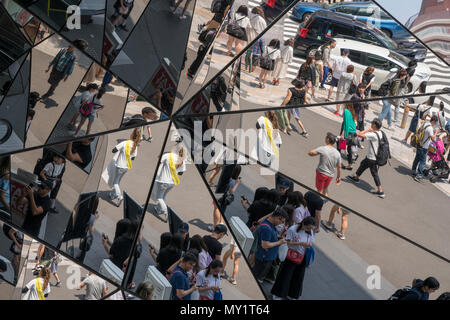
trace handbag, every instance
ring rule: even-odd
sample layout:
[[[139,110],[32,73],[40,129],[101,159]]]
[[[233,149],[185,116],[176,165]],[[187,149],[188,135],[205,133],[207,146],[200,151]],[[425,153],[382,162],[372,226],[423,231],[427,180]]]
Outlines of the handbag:
[[[313,247],[311,246],[312,247],[306,248],[304,258],[306,261],[306,267],[309,267],[311,265],[314,260],[315,256],[315,252]]]
[[[261,55],[260,59],[259,60],[259,66],[264,69],[267,70],[273,70],[274,68],[274,60],[270,58],[270,55],[276,51],[278,49],[276,49],[266,55]]]
[[[214,294],[214,299],[212,300],[223,300],[223,296],[221,290],[217,290],[219,291],[215,291]]]
[[[282,262],[286,259],[288,248],[287,244],[283,244],[279,246],[278,255],[279,260]]]
[[[347,146],[347,142],[346,139],[344,139],[340,138],[339,141],[339,149],[342,150],[346,150]]]
[[[287,260],[296,264],[301,264],[304,258],[304,255],[303,255],[297,251],[296,251],[292,249],[288,249],[286,257],[286,261]]]
[[[88,102],[85,102],[80,108],[80,114],[85,117],[88,117],[92,112],[92,110],[94,103],[93,104],[94,97],[92,97],[92,101]]]
[[[229,35],[241,40],[244,40],[246,37],[246,32],[244,28],[239,26],[237,23],[239,21],[245,18],[244,16],[243,18],[236,20],[231,23],[227,25],[226,33]]]

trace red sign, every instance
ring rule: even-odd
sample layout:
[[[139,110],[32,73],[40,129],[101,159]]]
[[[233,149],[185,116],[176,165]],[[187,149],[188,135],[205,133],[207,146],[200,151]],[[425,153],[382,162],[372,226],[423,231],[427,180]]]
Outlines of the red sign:
[[[202,91],[201,93],[197,94],[193,100],[191,104],[191,107],[192,113],[199,114],[205,114],[209,112],[209,102],[208,100],[204,95]]]
[[[171,88],[175,90],[176,90],[176,85],[172,80],[170,76],[163,66],[161,65],[157,72],[155,74],[151,81],[151,82],[155,89],[167,90],[167,89]]]
[[[28,209],[28,203],[23,204],[21,205],[17,205],[18,199],[24,195],[26,195],[25,188],[25,184],[24,184],[20,181],[15,180],[11,179],[10,189],[11,199],[11,211],[16,214],[20,215],[21,217],[25,217],[26,213]]]
[[[31,16],[31,14],[27,11],[22,9],[18,15],[17,16],[17,23],[21,26],[23,27],[28,21]]]

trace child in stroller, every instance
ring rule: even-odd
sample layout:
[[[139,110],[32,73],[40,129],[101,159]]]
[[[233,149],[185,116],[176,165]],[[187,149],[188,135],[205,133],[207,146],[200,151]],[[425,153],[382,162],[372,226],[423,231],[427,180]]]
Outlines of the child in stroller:
[[[424,175],[430,179],[430,182],[434,183],[441,179],[449,181],[448,180],[450,172],[449,166],[444,156],[444,149],[445,151],[443,140],[444,137],[447,137],[448,133],[443,133],[445,134],[440,135],[436,140],[431,142],[428,150],[428,154],[427,154],[430,158],[432,163],[430,167],[424,170]]]

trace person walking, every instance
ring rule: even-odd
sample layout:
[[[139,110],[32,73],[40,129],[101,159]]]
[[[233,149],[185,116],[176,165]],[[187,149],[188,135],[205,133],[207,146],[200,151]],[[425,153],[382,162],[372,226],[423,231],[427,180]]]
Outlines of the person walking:
[[[258,86],[259,88],[264,89],[270,72],[274,70],[275,66],[275,61],[281,58],[280,43],[279,39],[272,39],[269,44],[264,50],[263,56],[260,60],[260,64],[261,71],[257,81],[259,81]]]
[[[111,201],[116,201],[115,205],[119,208],[123,200],[123,197],[120,188],[120,183],[124,175],[133,167],[132,163],[137,155],[137,151],[141,138],[139,128],[135,128],[132,132],[129,139],[120,143],[113,148],[112,152],[116,154],[113,158],[103,174],[104,179],[113,190],[109,194]],[[107,175],[109,179],[105,179]]]
[[[182,143],[178,143],[175,150],[164,154],[161,158],[160,163],[151,196],[151,199],[157,203],[156,210],[157,214],[164,216],[164,219],[167,223],[168,215],[168,209],[165,200],[168,193],[174,186],[179,185],[180,181],[179,175],[182,175],[186,170],[185,161],[186,163],[187,152]]]
[[[413,161],[412,170],[413,179],[419,182],[424,179],[423,170],[426,164],[427,155],[430,144],[436,137],[436,134],[434,128],[438,122],[438,118],[435,114],[431,118],[429,123],[424,123],[423,127],[424,129],[424,133],[421,141],[419,141],[419,146],[417,147],[415,157]]]
[[[46,299],[51,291],[50,286],[50,279],[51,273],[49,268],[45,267],[40,270],[40,271],[38,276],[26,284],[24,288],[22,289],[22,293],[25,294],[22,298],[22,300],[46,300]]]
[[[55,57],[51,61],[45,71],[47,74],[51,68],[51,72],[48,81],[50,87],[48,91],[40,98],[45,99],[53,95],[55,90],[59,84],[61,80],[66,81],[72,73],[75,65],[76,58],[74,53],[75,47],[71,44],[66,48],[61,49]],[[77,40],[76,44],[81,47],[81,50],[85,50],[88,44],[81,40]]]
[[[86,87],[85,91],[79,96],[75,98],[74,97],[73,103],[77,111],[74,115],[69,123],[68,122],[67,128],[71,131],[76,131],[77,134],[79,130],[77,130],[76,123],[77,119],[81,116],[81,108],[86,104],[93,103],[95,92],[98,88],[97,84],[93,83],[89,83]]]
[[[247,37],[247,41],[250,42],[254,40],[258,35],[266,29],[267,25],[264,14],[264,10],[260,6],[256,6],[251,10],[250,19],[249,17],[250,23],[250,24],[246,29]]]
[[[343,116],[343,121],[341,126],[340,139],[338,143],[338,147],[340,148],[340,142],[345,141],[347,153],[347,158],[348,166],[341,165],[343,169],[352,170],[352,165],[354,161],[353,156],[353,150],[352,148],[357,138],[357,132],[355,111],[352,104],[347,104],[344,111]]]
[[[86,293],[84,297],[85,300],[101,300],[107,293],[107,288],[106,281],[91,272],[89,272],[87,277],[79,284],[78,289],[81,289],[86,288]]]
[[[332,75],[332,79],[330,83],[330,87],[328,93],[328,98],[325,100],[328,102],[330,101],[333,90],[338,84],[342,74],[346,71],[348,66],[352,64],[352,61],[348,58],[350,51],[347,49],[342,49],[341,56],[338,57],[333,60],[332,65],[333,74]],[[339,116],[341,116],[336,108],[335,114]]]
[[[315,98],[315,92],[316,88],[319,88],[320,84],[322,81],[324,74],[324,66],[321,53],[317,51],[315,54],[314,59],[315,62],[314,63],[315,72],[316,76],[315,85],[312,89],[312,98]]]
[[[341,156],[334,146],[336,140],[336,136],[331,133],[327,133],[325,140],[326,145],[310,150],[308,153],[309,156],[315,156],[320,155],[320,159],[319,164],[316,170],[316,187],[317,191],[325,196],[328,196],[328,188],[334,176],[336,176],[336,184],[340,186],[341,178]]]
[[[360,182],[360,177],[366,169],[370,169],[371,174],[375,182],[377,188],[377,192],[371,192],[381,198],[385,198],[385,194],[383,191],[378,173],[378,165],[376,160],[376,156],[378,152],[379,145],[379,141],[384,138],[385,138],[385,134],[380,130],[382,126],[380,119],[374,119],[371,123],[371,128],[357,133],[358,137],[362,138],[366,138],[369,140],[370,146],[367,154],[365,159],[361,163],[354,176],[347,176],[350,180],[356,183]]]
[[[316,72],[314,64],[315,63],[314,56],[308,56],[305,62],[301,65],[298,73],[296,77],[296,79],[302,80],[305,82],[306,88],[305,92],[307,92],[315,86],[316,76]]]
[[[374,73],[375,69],[373,66],[368,66],[365,70],[361,75],[360,78],[359,83],[365,85],[365,88],[364,93],[365,97],[370,98],[371,96],[372,85],[376,78],[376,77]]]
[[[294,82],[294,87],[288,88],[287,94],[282,103],[281,106],[297,106],[291,109],[288,109],[288,116],[290,120],[290,114],[294,117],[302,131],[300,134],[306,138],[308,137],[308,133],[300,119],[300,112],[298,106],[304,105],[309,97],[306,91],[305,86],[305,82],[302,80],[294,79],[293,84]],[[294,130],[289,124],[289,119],[288,121],[287,132]]]
[[[402,141],[403,144],[407,144],[407,142],[410,136],[414,133],[416,133],[419,120],[424,120],[428,117],[431,117],[430,112],[430,111],[434,104],[435,96],[430,96],[428,100],[423,104],[421,103],[409,105],[409,107],[415,111],[414,115],[410,123],[410,125],[405,137]],[[421,92],[420,88],[419,87],[419,92],[421,93],[425,93],[425,91]]]
[[[131,12],[134,6],[134,0],[116,0],[113,7],[114,7],[115,11],[111,18],[113,26],[117,29],[117,28],[121,28],[123,30],[127,32],[129,31],[126,26],[126,21],[130,15]],[[123,19],[121,24],[119,24],[121,18]]]
[[[266,275],[271,267],[273,262],[278,256],[278,247],[287,242],[285,238],[278,239],[276,226],[283,224],[289,219],[288,215],[283,209],[279,208],[274,211],[268,218],[263,220],[256,230],[257,238],[257,246],[255,256],[255,262],[252,269],[254,276],[261,284]]]
[[[280,300],[284,298],[291,300],[297,300],[302,296],[304,278],[306,267],[306,259],[304,259],[306,249],[311,247],[314,240],[314,234],[315,220],[311,217],[306,217],[301,223],[295,224],[288,229],[286,235],[286,242],[288,246],[288,252],[284,261],[282,262],[274,284],[271,291],[274,300]]]
[[[329,43],[323,48],[322,58],[323,64],[323,76],[321,81],[320,86],[321,89],[325,89],[324,85],[328,77],[329,72],[332,70],[332,61],[330,57],[330,51],[336,47],[336,41],[332,38]]]
[[[242,254],[239,248],[235,242],[235,240],[231,240],[228,251],[224,253],[223,260],[223,270],[225,270],[227,263],[228,259],[234,260],[233,261],[233,269],[231,277],[228,277],[228,281],[233,285],[237,285],[237,276],[239,269],[239,263],[240,259],[242,256]]]
[[[269,166],[274,161],[276,157],[279,157],[279,148],[282,142],[281,137],[279,133],[278,121],[276,116],[273,111],[266,111],[264,115],[258,118],[257,123],[258,134],[257,155],[259,161],[263,164]]]
[[[275,65],[272,74],[272,84],[278,86],[280,83],[280,79],[286,78],[288,67],[292,63],[293,59],[293,53],[294,39],[291,38],[286,40],[281,48],[281,57],[275,61]]]
[[[336,213],[341,215],[341,226],[340,231],[337,231],[336,234],[337,237],[342,240],[345,240],[345,233],[348,227],[348,219],[351,212],[345,208],[335,204],[332,208],[330,212],[329,219],[323,225],[324,227],[330,231],[334,230],[334,225],[333,221]]]
[[[227,56],[233,57],[239,54],[243,48],[245,43],[248,39],[246,30],[250,25],[250,20],[248,17],[248,7],[242,4],[235,13],[233,22],[227,28],[227,33],[229,37],[226,45],[227,47]],[[234,43],[235,54],[232,53]]]
[[[347,66],[346,71],[342,73],[338,82],[337,89],[336,97],[336,101],[340,101],[342,97],[344,101],[349,100],[352,95],[356,93],[356,89],[358,85],[358,80],[356,72],[354,72],[354,66],[350,64]],[[336,104],[336,111],[340,116],[340,104]]]
[[[82,111],[80,108],[80,111],[81,119],[75,132],[74,136],[77,137],[83,125],[88,118],[88,122],[87,129],[85,135],[89,135],[92,125],[95,120],[97,116],[97,111],[102,109],[104,108],[102,98],[106,91],[102,88],[100,88],[97,93],[92,97],[90,102],[86,102],[88,103],[92,103],[92,106],[90,107],[90,111],[86,112],[86,110]]]
[[[352,101],[353,108],[355,112],[357,125],[357,130],[362,131],[364,131],[365,123],[365,110],[368,109],[368,103],[363,101],[366,97],[364,91],[365,93],[365,85],[360,83],[357,87],[355,94],[353,94],[350,100]]]
[[[206,27],[207,29],[212,28],[216,29],[217,30],[220,28],[221,24],[229,10],[233,2],[233,0],[222,0],[213,8],[212,12],[214,15],[212,19],[207,22],[203,24],[199,24],[198,27],[198,32],[199,34],[203,31],[201,30]]]
[[[182,20],[187,18],[185,14],[186,11],[191,1],[192,0],[186,0],[186,2],[183,8],[181,15],[178,18]],[[178,8],[183,1],[184,0],[178,0],[175,4],[175,6],[170,8],[173,14],[175,15]]]
[[[53,186],[50,195],[50,207],[49,212],[54,213],[59,213],[56,209],[56,198],[58,194],[60,187],[62,183],[62,178],[65,171],[65,158],[57,154],[54,154],[52,162],[48,162],[44,167],[40,173],[39,178],[40,181],[46,180],[52,183]]]
[[[382,122],[386,117],[388,124],[388,129],[391,130],[392,128],[392,110],[391,108],[393,104],[396,108],[399,104],[399,99],[383,99],[383,105],[382,110],[378,118]],[[399,93],[401,88],[402,82],[406,79],[407,75],[407,70],[403,69],[399,71],[398,76],[397,76],[391,80],[389,87],[388,92],[386,96],[387,97],[397,96]]]

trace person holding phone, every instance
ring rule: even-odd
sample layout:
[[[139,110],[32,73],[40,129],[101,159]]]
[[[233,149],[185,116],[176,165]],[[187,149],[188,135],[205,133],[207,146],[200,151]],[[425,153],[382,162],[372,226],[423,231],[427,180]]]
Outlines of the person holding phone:
[[[220,287],[221,281],[220,274],[223,268],[223,263],[219,260],[215,260],[210,263],[207,269],[201,270],[197,275],[196,281],[196,285],[200,294],[199,300],[216,300],[216,293],[220,291]]]
[[[196,283],[189,283],[188,273],[193,269],[197,262],[197,258],[191,253],[186,253],[183,257],[180,263],[175,267],[170,279],[170,283],[172,286],[172,300],[191,300],[191,295],[194,291],[198,290]]]
[[[314,240],[315,219],[310,216],[304,219],[301,223],[295,224],[289,228],[286,235],[286,239],[289,250],[292,250],[301,255],[301,262],[292,260],[289,257],[289,252],[285,259],[282,263],[271,291],[274,300],[281,300],[282,298],[286,298],[290,300],[298,300],[302,293],[304,276],[306,267],[306,259],[303,259],[307,248],[311,247]]]

